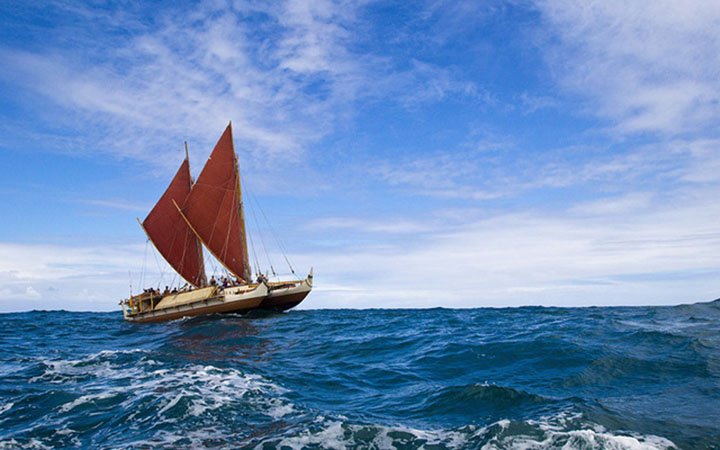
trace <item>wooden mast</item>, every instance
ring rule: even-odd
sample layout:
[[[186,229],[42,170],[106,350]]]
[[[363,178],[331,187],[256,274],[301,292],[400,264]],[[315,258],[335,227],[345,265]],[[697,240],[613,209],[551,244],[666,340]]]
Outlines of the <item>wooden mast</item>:
[[[232,141],[232,148],[234,156],[235,168],[237,175],[236,179],[237,183],[236,191],[238,195],[239,218],[239,222],[241,237],[244,273],[243,272],[242,277],[248,284],[252,282],[252,275],[250,270],[247,240],[244,211],[244,203],[242,197],[242,193],[240,177],[240,173],[237,154],[234,148],[234,138]],[[232,130],[232,123],[230,120],[229,126]]]
[[[201,285],[195,287],[204,287],[208,285],[206,273],[204,265],[204,257],[202,247],[202,243],[194,229],[190,227],[191,231],[194,233],[197,238],[196,240],[197,252],[199,261],[198,261],[200,272],[202,275],[201,281]],[[189,156],[188,145],[187,141],[184,141],[184,145],[185,149],[186,159],[188,163],[188,171],[190,171],[189,166]],[[194,183],[194,181],[191,174],[190,177],[190,189]],[[187,222],[186,218],[183,215],[183,219]],[[173,201],[173,202],[177,208],[177,203]]]

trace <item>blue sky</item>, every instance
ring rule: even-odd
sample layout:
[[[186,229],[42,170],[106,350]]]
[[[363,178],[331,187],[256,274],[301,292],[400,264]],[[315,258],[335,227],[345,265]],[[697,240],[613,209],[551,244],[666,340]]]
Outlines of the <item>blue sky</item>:
[[[720,297],[720,151],[719,5],[702,1],[489,1],[347,2],[305,0],[297,1],[159,2],[137,5],[132,2],[2,2],[0,11],[0,163],[5,171],[0,183],[0,311],[52,308],[109,311],[132,285],[171,281],[134,219],[145,216],[181,162],[187,139],[195,175],[228,121],[232,119],[248,203],[261,205],[300,273],[315,267],[316,288],[304,307],[384,307],[665,304],[709,300]],[[287,270],[257,206],[258,223],[249,217],[262,268],[266,268],[262,239],[276,268]]]

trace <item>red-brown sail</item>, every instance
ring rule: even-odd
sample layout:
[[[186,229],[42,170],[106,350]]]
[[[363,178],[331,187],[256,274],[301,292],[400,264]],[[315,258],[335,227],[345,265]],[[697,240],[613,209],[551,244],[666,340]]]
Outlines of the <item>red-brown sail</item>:
[[[165,259],[182,277],[194,286],[206,286],[206,281],[202,255],[202,250],[197,238],[175,206],[173,202],[180,203],[184,202],[191,190],[192,183],[187,157],[178,170],[174,178],[163,195],[145,219],[142,224],[148,236]]]
[[[242,208],[239,173],[233,144],[231,126],[229,124],[212,152],[206,164],[187,198],[182,206],[181,211],[194,231],[211,253],[234,275],[249,282],[250,270],[247,259],[244,223]]]

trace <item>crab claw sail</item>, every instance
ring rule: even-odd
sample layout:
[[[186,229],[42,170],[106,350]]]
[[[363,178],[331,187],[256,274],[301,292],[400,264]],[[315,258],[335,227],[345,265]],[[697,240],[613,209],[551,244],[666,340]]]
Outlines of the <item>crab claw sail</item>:
[[[192,189],[192,179],[190,175],[189,162],[186,157],[166,191],[145,219],[141,224],[150,239],[161,254],[172,267],[186,280],[191,284],[197,287],[206,285],[206,279],[201,245],[196,236],[176,208],[174,202],[183,203]]]

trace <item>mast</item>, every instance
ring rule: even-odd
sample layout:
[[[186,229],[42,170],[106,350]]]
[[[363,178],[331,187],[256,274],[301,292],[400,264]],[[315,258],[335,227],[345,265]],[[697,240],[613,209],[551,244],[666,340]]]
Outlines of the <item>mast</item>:
[[[249,251],[247,243],[247,237],[244,212],[244,203],[242,197],[241,178],[237,154],[234,149],[234,141],[232,142],[233,148],[233,153],[235,157],[235,167],[237,183],[236,189],[238,198],[239,217],[240,223],[241,242],[243,247],[243,258],[244,272],[242,278],[251,283],[252,276],[249,261]],[[228,126],[231,130],[232,123],[231,120]]]
[[[195,238],[194,242],[197,249],[198,261],[199,270],[202,275],[201,280],[201,285],[195,287],[204,287],[208,285],[207,280],[206,273],[204,265],[204,257],[202,248],[202,244],[195,231],[190,228]],[[189,156],[188,145],[187,141],[184,141],[186,160],[188,163],[188,172],[189,170]],[[191,191],[194,181],[191,174],[190,179]],[[173,204],[177,209],[177,203],[173,200]],[[185,221],[184,216],[182,221]]]

